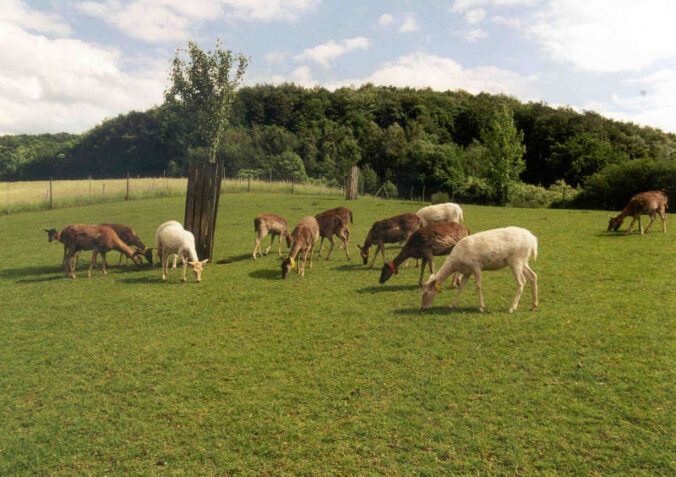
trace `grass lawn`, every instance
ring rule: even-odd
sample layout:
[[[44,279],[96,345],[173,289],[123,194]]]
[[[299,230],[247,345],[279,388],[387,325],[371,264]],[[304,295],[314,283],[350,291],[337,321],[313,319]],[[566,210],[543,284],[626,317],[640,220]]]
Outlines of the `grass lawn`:
[[[147,244],[152,244],[156,227],[168,219],[182,220],[184,199],[170,197],[0,216],[0,474],[340,474],[596,474],[673,474],[676,470],[674,417],[676,290],[676,221],[671,215],[670,234],[662,235],[659,220],[647,236],[606,234],[608,212],[463,206],[466,224],[472,232],[508,225],[527,227],[539,238],[539,258],[530,265],[539,275],[540,309],[530,313],[530,286],[526,286],[518,312],[507,314],[516,287],[510,269],[483,274],[487,312],[480,314],[473,279],[465,289],[457,310],[448,309],[452,294],[445,290],[426,312],[421,312],[417,270],[411,267],[379,286],[380,258],[373,271],[361,265],[356,247],[375,220],[417,209],[421,204],[365,198],[351,203],[319,196],[254,193],[221,196],[214,261],[206,266],[201,283],[180,283],[180,270],[170,271],[168,283],[162,283],[160,269],[111,266],[107,277],[99,269],[87,280],[85,265],[91,253],[82,252],[78,280],[63,279],[62,244],[47,243],[46,227],[60,229],[71,223],[117,222],[132,225]],[[351,262],[335,249],[331,261],[317,260],[303,279],[294,273],[283,281],[276,254],[252,261],[254,215],[264,212],[280,213],[293,226],[301,217],[340,205],[353,209]],[[386,253],[391,259],[399,247],[390,247]],[[114,251],[108,263],[118,263]]]

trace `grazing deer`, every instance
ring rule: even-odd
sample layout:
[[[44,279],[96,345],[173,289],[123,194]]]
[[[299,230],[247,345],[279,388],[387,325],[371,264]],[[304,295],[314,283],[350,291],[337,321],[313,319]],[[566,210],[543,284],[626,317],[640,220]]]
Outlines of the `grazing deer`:
[[[153,249],[146,246],[140,239],[134,230],[130,226],[119,224],[107,223],[102,224],[103,225],[109,226],[116,232],[120,239],[128,245],[138,248],[144,256],[149,264],[153,265]],[[124,254],[120,254],[118,265],[120,265]],[[125,263],[127,264],[128,257]]]
[[[73,224],[54,234],[54,229],[48,230],[49,240],[55,239],[64,244],[65,253],[64,257],[65,277],[76,278],[72,264],[72,258],[81,250],[93,250],[91,263],[88,270],[88,277],[91,277],[91,272],[99,253],[102,258],[102,269],[105,276],[107,272],[106,253],[111,250],[116,250],[132,259],[137,265],[141,266],[142,262],[140,255],[143,251],[134,250],[122,241],[111,227],[103,225],[94,225]]]
[[[319,227],[319,232],[321,239],[318,256],[321,257],[324,239],[328,239],[330,243],[330,247],[326,259],[329,260],[333,248],[335,244],[334,242],[333,235],[337,235],[344,245],[347,258],[350,261],[349,248],[349,232],[347,228],[346,223],[340,215],[331,211],[327,211],[317,215],[315,217]]]
[[[456,222],[433,224],[419,229],[412,234],[397,256],[391,261],[383,265],[379,281],[382,285],[393,275],[398,274],[400,265],[410,258],[422,259],[422,266],[420,271],[419,286],[423,286],[423,277],[426,264],[429,264],[430,273],[434,274],[434,267],[433,256],[448,255],[458,242],[469,235],[469,230],[463,225]],[[454,277],[453,284],[457,281]]]
[[[453,222],[461,222],[464,220],[462,208],[457,204],[449,202],[450,203],[444,203],[432,205],[422,208],[416,212],[423,222],[423,226],[444,222],[448,223]]]
[[[347,227],[348,223],[353,224],[353,215],[351,210],[343,206],[328,210],[316,215],[315,217],[318,218],[318,216],[325,214],[331,214],[331,213],[339,215],[343,220],[346,226],[345,230],[347,234],[347,240],[349,241],[350,230]],[[343,242],[340,241],[338,250],[341,250],[343,246]]]
[[[287,243],[287,247],[291,247],[291,237],[289,233],[286,219],[276,214],[261,214],[254,218],[254,228],[256,235],[255,247],[253,253],[253,259],[257,259],[257,252],[260,256],[267,255],[274,242],[275,237],[279,236],[278,245],[278,253],[280,257],[282,256],[281,249],[281,240],[284,236]],[[261,251],[260,243],[268,233],[271,237],[271,241],[264,254]]]
[[[291,248],[288,257],[282,259],[282,277],[284,280],[292,268],[296,267],[295,260],[301,251],[303,252],[302,264],[297,267],[298,273],[304,277],[305,264],[309,253],[310,259],[310,263],[309,268],[312,269],[312,253],[316,242],[319,238],[319,226],[316,219],[311,216],[307,216],[301,219],[291,234],[292,240]]]
[[[650,191],[637,194],[632,197],[619,215],[615,217],[611,216],[607,231],[618,231],[625,217],[631,216],[632,220],[625,234],[631,234],[635,221],[638,220],[639,228],[641,234],[646,233],[655,220],[657,212],[659,213],[662,220],[663,229],[663,233],[666,233],[666,213],[665,211],[668,206],[668,198],[665,192],[661,191]],[[640,215],[650,215],[650,222],[645,230],[642,228]]]
[[[506,227],[484,231],[467,237],[457,243],[436,275],[431,275],[423,287],[422,302],[422,309],[427,309],[435,297],[442,290],[441,285],[452,273],[459,272],[462,276],[455,298],[451,304],[451,308],[455,307],[461,292],[470,277],[474,274],[479,297],[479,311],[483,313],[485,306],[482,289],[482,271],[500,270],[506,266],[510,267],[517,282],[517,290],[512,305],[509,309],[510,314],[516,310],[527,278],[530,280],[532,288],[532,310],[538,307],[537,286],[537,276],[528,264],[529,257],[537,259],[538,240],[532,233],[525,229],[517,227]]]
[[[416,214],[410,213],[406,213],[378,221],[374,223],[368,233],[363,245],[358,245],[363,261],[364,265],[368,264],[369,254],[369,248],[373,245],[377,245],[370,267],[373,268],[379,249],[382,255],[383,261],[385,264],[384,243],[394,243],[406,241],[411,235],[422,226],[422,221]]]

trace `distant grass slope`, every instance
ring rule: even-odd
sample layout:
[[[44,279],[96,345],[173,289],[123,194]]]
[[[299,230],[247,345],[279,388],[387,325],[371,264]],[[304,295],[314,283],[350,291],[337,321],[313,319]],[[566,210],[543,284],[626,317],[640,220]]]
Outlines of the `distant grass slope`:
[[[113,203],[0,217],[0,474],[228,474],[445,474],[673,474],[675,470],[674,414],[676,289],[676,229],[663,236],[657,226],[645,237],[606,234],[607,212],[515,209],[465,206],[466,224],[472,232],[507,225],[525,226],[539,237],[539,256],[533,267],[540,277],[540,310],[528,312],[529,286],[515,315],[506,314],[516,287],[510,270],[484,273],[485,313],[479,314],[473,280],[464,292],[457,311],[448,310],[451,292],[441,293],[428,312],[421,312],[416,269],[407,269],[384,285],[378,285],[380,259],[374,271],[361,266],[354,244],[350,263],[336,250],[330,262],[318,259],[302,279],[294,273],[282,282],[279,261],[274,254],[253,262],[253,217],[260,212],[280,213],[293,225],[300,217],[343,204],[353,209],[352,244],[362,241],[374,220],[415,209],[419,204],[369,199],[348,203],[327,197],[253,193],[225,195],[220,201],[214,263],[207,264],[202,283],[180,283],[180,271],[170,271],[168,283],[161,282],[159,269],[112,267],[107,278],[98,270],[87,280],[84,266],[91,254],[82,253],[78,280],[63,279],[62,244],[48,244],[45,229],[75,223],[123,222],[134,226],[145,243],[152,244],[155,228],[168,219],[183,219],[182,197]]]

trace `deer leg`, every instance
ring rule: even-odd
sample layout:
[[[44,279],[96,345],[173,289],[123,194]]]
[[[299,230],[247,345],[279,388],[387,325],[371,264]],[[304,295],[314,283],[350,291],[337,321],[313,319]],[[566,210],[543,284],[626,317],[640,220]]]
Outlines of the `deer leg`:
[[[106,275],[107,275],[107,267],[106,252],[102,251],[101,253],[102,261],[102,266],[103,274]]]
[[[483,294],[482,289],[482,283],[481,270],[477,266],[474,270],[475,280],[478,292],[479,298],[479,311],[482,312],[485,310],[485,306]]]
[[[310,264],[309,268],[312,269],[313,263],[313,258],[314,244],[312,244],[309,249],[310,259]]]
[[[167,277],[167,270],[169,258],[169,254],[167,253],[162,253],[161,257],[162,269],[162,280],[166,281]]]
[[[186,282],[186,278],[187,262],[186,258],[182,255],[181,254],[182,268],[182,277],[181,281],[184,282]]]
[[[463,276],[460,282],[454,299],[450,306],[451,308],[455,308],[457,304],[460,294],[462,290],[468,281],[470,277],[470,275],[463,275]]]
[[[667,234],[666,233],[666,222],[667,218],[664,209],[662,209],[660,210],[660,214],[662,221],[663,229],[663,233]]]
[[[259,237],[257,237],[255,241],[255,245],[254,250],[252,256],[255,261],[256,259],[257,251],[259,251],[261,238]],[[261,255],[262,257],[262,252]]]
[[[123,255],[121,252],[120,254],[118,264],[119,267],[121,265],[122,257],[123,259]]]
[[[384,246],[380,243],[379,243],[376,248],[370,265],[370,268],[373,268],[375,261],[377,257],[378,251]]]
[[[531,283],[532,303],[531,311],[535,310],[538,306],[537,287],[537,275],[526,263],[524,266],[524,273],[528,279]]]
[[[330,243],[330,246],[329,251],[328,251],[326,260],[328,261],[330,258],[330,256],[335,244],[334,240],[332,236],[331,235],[328,239]]]
[[[173,264],[172,269],[176,269],[177,268],[177,264],[178,254],[173,254]]]
[[[271,234],[271,238],[270,245],[266,248],[265,255],[267,255],[274,242],[275,236],[274,234]],[[281,240],[281,237],[280,238]]]
[[[427,259],[423,257],[422,261],[422,265],[420,268],[420,274],[418,286],[421,287],[423,286],[423,279],[426,263],[427,265]],[[432,267],[430,267],[430,272],[433,273],[432,271]]]
[[[625,235],[628,235],[632,233],[633,227],[636,220],[636,219],[637,218],[633,217],[628,229],[627,230],[625,233]],[[640,220],[640,217],[639,218]]]
[[[516,267],[512,267],[512,271],[514,275],[515,279],[517,283],[517,290],[512,305],[509,309],[509,313],[513,313],[517,308],[522,294],[526,279],[525,279],[523,270]]]
[[[349,249],[349,233],[346,228],[343,233],[342,233],[340,237],[343,242],[345,246],[345,250],[347,259],[350,260]]]
[[[307,258],[309,252],[311,257],[312,257],[312,254],[310,253],[310,249],[306,248],[303,253],[303,259],[302,264],[300,268],[300,275],[304,277],[304,271]],[[311,265],[310,268],[312,268]]]
[[[283,256],[281,252],[281,248],[282,242],[281,243],[282,237],[281,233],[278,238],[278,254],[281,258]]]
[[[325,238],[326,237],[322,236],[320,241],[320,245],[318,253],[318,257],[321,257],[322,250],[323,248],[323,243]]]
[[[92,258],[88,271],[88,278],[91,278],[92,270],[92,269],[96,264],[96,259],[99,251],[95,250],[93,252]]]
[[[643,232],[647,233],[649,229],[655,220],[656,219],[656,215],[654,212],[651,214],[649,214],[650,218],[650,221],[648,225]],[[640,221],[639,224],[640,226]]]
[[[383,261],[383,265],[384,263],[385,265],[386,261],[384,250],[385,248],[384,243],[383,243],[380,248],[381,253]]]

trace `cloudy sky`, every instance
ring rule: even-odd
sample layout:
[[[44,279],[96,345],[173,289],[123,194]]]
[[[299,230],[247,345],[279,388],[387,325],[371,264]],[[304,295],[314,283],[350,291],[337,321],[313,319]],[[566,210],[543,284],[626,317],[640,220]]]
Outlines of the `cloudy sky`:
[[[121,112],[146,109],[161,102],[171,59],[176,49],[192,39],[208,50],[220,37],[225,47],[252,58],[246,79],[247,84],[293,82],[306,86],[320,85],[331,88],[367,83],[508,94],[525,101],[543,101],[553,106],[565,105],[581,110],[593,110],[610,117],[676,132],[676,2],[672,0],[401,0],[0,0],[0,134],[62,132],[80,133]]]

